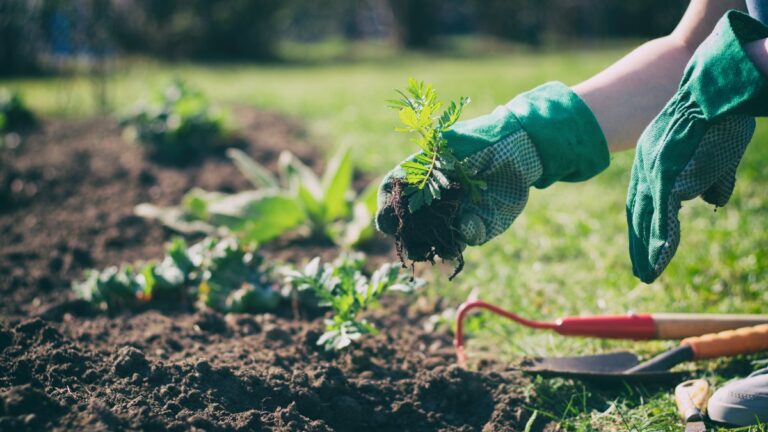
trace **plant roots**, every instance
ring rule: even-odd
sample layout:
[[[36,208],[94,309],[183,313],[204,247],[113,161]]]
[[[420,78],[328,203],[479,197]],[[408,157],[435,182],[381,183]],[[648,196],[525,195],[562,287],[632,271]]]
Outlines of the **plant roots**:
[[[405,192],[406,184],[400,180],[394,180],[390,204],[398,221],[395,236],[397,254],[404,268],[409,267],[407,261],[410,261],[410,266],[413,272],[415,262],[431,262],[434,266],[436,257],[446,260],[456,260],[457,263],[449,280],[457,276],[464,268],[463,245],[459,238],[458,230],[453,226],[458,215],[463,191],[457,183],[447,190],[442,190],[442,197],[433,201],[430,205],[426,205],[411,213],[408,207],[408,200]]]

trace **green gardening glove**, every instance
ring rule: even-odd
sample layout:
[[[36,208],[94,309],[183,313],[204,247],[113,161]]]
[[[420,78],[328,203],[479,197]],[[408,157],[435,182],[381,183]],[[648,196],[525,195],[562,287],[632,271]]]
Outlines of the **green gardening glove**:
[[[487,187],[474,200],[467,197],[461,205],[460,216],[456,224],[462,240],[468,245],[480,245],[505,231],[523,210],[531,185],[542,189],[557,181],[583,181],[601,172],[609,163],[607,144],[595,117],[585,103],[563,83],[553,82],[538,87],[515,98],[505,106],[501,106],[488,115],[455,124],[451,129],[443,134],[448,146],[459,160],[464,160],[471,178],[484,181]],[[376,219],[378,230],[394,236],[398,221],[390,204],[393,180],[405,176],[398,166],[385,177],[379,191],[379,208]]]
[[[768,83],[741,48],[745,43],[768,37],[768,28],[741,12],[729,11],[719,22],[713,32],[695,52],[685,71],[678,91],[643,133],[638,143],[627,200],[630,251],[634,274],[648,284],[660,275],[672,259],[680,240],[679,211],[682,201],[701,196],[705,201],[718,206],[726,205],[734,188],[736,170],[755,128],[754,116],[768,115]]]

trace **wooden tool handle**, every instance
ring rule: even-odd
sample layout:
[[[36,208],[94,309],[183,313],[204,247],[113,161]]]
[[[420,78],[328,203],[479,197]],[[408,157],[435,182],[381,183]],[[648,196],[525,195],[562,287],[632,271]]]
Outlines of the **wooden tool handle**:
[[[707,334],[768,323],[768,315],[726,314],[697,314],[675,313],[656,313],[651,315],[653,319],[656,332],[656,338],[661,339],[680,339]]]
[[[679,414],[684,421],[697,421],[702,420],[703,414],[706,410],[708,400],[711,395],[711,389],[708,382],[702,379],[696,379],[683,382],[676,387],[675,392],[675,399]]]
[[[724,331],[719,333],[684,339],[680,344],[691,346],[695,360],[702,359],[707,359],[753,353],[768,349],[768,324],[762,324],[756,326]]]

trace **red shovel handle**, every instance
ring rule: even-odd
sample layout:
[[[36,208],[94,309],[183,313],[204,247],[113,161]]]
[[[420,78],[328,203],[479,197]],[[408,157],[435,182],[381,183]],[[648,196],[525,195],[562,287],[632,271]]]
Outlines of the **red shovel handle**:
[[[604,338],[631,339],[652,339],[656,336],[653,316],[646,314],[610,315],[578,317],[567,317],[559,319],[555,322],[544,322],[525,319],[516,314],[480,300],[473,300],[465,302],[459,306],[456,321],[456,331],[454,339],[454,346],[456,350],[459,365],[465,366],[467,357],[464,348],[463,322],[468,312],[474,309],[484,309],[512,320],[530,328],[554,330],[562,335],[573,336],[584,336]]]

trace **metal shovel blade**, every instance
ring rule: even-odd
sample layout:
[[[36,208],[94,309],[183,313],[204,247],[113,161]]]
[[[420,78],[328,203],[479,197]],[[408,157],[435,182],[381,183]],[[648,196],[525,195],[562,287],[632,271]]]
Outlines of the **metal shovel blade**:
[[[576,378],[587,380],[635,381],[650,382],[664,380],[685,374],[680,372],[658,371],[627,373],[627,371],[641,363],[636,355],[629,352],[615,352],[613,353],[573,357],[536,358],[528,360],[521,365],[521,369],[527,373],[545,376],[558,376]]]

